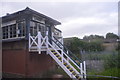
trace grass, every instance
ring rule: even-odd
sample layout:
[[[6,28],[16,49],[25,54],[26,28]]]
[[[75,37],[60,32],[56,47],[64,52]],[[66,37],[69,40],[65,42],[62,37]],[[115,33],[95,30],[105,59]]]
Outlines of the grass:
[[[105,70],[101,72],[91,71],[88,72],[87,75],[95,75],[108,76],[116,77],[120,77],[120,73],[118,72],[120,72],[120,68],[111,68],[109,69],[105,69]],[[92,78],[94,78],[93,76]],[[90,78],[91,78],[91,77],[90,76]]]
[[[98,74],[100,75],[109,76],[120,77],[120,73],[118,72],[120,72],[120,68],[110,68],[112,69],[107,69],[100,73]]]
[[[48,71],[44,74],[41,76],[44,78],[52,78],[53,75],[58,74],[63,75],[64,78],[69,78],[69,77],[64,71],[61,67],[59,67],[54,70]]]

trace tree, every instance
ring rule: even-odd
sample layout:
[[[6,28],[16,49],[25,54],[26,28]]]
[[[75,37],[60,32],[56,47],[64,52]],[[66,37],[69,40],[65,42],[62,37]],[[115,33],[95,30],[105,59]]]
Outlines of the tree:
[[[107,33],[106,35],[106,39],[119,39],[119,36],[113,33]]]
[[[102,41],[104,40],[104,36],[95,35],[91,35],[89,36],[85,36],[84,35],[83,40],[90,42],[88,41],[99,41],[97,40]]]
[[[102,42],[99,40],[97,40],[89,42],[84,41],[79,39],[80,38],[75,37],[70,40],[72,41],[69,41],[69,45],[66,44],[66,45],[73,53],[78,54],[81,52],[79,51],[88,51],[92,52],[99,51],[103,51],[104,49],[103,45],[102,47]]]
[[[79,44],[80,39],[76,37],[74,37],[71,42],[69,48],[72,52],[79,54],[79,50],[80,42]]]
[[[89,45],[88,49],[90,49],[88,50],[92,52],[99,51],[103,51],[104,49],[104,47],[103,47],[101,42],[97,41],[93,41],[95,42],[90,42]]]

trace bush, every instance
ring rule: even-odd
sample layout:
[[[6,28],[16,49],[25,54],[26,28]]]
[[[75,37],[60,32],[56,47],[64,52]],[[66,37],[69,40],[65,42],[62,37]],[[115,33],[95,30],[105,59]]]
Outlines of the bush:
[[[120,55],[117,54],[119,53],[114,54],[116,53],[112,54],[105,59],[105,66],[106,70],[108,68],[116,68],[114,67],[119,68],[120,68]]]

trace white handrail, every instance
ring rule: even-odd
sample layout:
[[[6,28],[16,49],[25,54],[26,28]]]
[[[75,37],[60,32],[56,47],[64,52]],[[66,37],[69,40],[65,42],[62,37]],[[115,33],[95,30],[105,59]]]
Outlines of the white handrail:
[[[68,56],[65,52],[64,54],[72,63],[74,63],[75,66],[79,69],[81,68]]]
[[[63,67],[67,69],[63,69],[66,70],[66,73],[70,75],[69,76],[72,74],[67,68],[64,64],[64,62],[68,64],[75,72],[77,74],[81,74],[79,75],[82,79],[84,75],[84,78],[86,78],[86,66],[84,65],[86,65],[84,60],[83,64],[83,68],[82,65],[82,63],[80,63],[80,66],[76,65],[78,64],[74,62],[63,50],[64,49],[61,49],[58,45],[53,42],[52,41],[53,44],[51,44],[48,40],[48,32],[47,30],[46,35],[44,38],[41,34],[41,32],[38,32],[38,35],[34,37],[30,35],[30,32],[29,35],[29,52],[31,47],[31,50],[33,45],[34,47],[33,42],[37,47],[37,51],[38,49],[39,53],[41,53],[41,49],[44,43],[47,49],[47,53],[51,55],[52,57],[54,55],[54,59],[56,60],[56,58],[60,66],[62,66],[62,69]],[[52,53],[51,48],[54,50],[55,50],[56,53],[60,56],[62,61],[59,60],[56,56]],[[72,62],[79,70],[80,68],[80,73],[76,70],[70,62]],[[57,50],[61,50],[61,54],[59,51]],[[52,37],[54,40],[53,34]],[[73,76],[75,77],[74,74]],[[52,45],[54,44],[54,46]],[[39,40],[36,40],[37,39]]]
[[[41,36],[42,36],[40,32],[38,32],[38,43],[39,47],[38,45],[39,55],[41,52],[41,45],[42,47],[41,40]]]
[[[84,69],[84,78],[86,78],[86,63],[87,62],[83,61]]]
[[[65,61],[76,73],[79,74],[79,72],[67,61],[63,56],[63,61]],[[59,54],[61,54],[49,43],[47,43]],[[62,65],[65,65],[62,63],[61,61]],[[62,55],[60,55],[60,56],[61,56]]]
[[[48,41],[48,45],[50,45],[60,56],[62,59],[62,55],[51,45]]]
[[[67,61],[63,56],[63,61],[64,61],[69,65],[70,65],[71,68],[78,74],[80,73]],[[62,58],[61,54],[48,42],[49,45],[58,53],[61,57]]]
[[[62,64],[61,65],[61,61],[53,54],[52,53],[50,49],[47,50],[51,53],[50,55],[62,68],[71,78],[71,72]],[[76,78],[73,74],[73,77],[72,78]]]
[[[63,54],[75,65],[79,70],[81,68],[68,56],[63,50]],[[55,43],[54,45],[56,46],[61,50]]]
[[[30,36],[30,32],[29,34],[29,50],[30,52],[31,44],[30,46],[31,41]]]

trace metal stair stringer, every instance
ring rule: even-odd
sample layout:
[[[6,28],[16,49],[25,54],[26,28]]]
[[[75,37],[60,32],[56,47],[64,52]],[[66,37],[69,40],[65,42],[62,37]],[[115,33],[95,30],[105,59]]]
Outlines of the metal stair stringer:
[[[48,48],[49,54],[59,65],[70,77],[71,78],[79,78],[77,79],[82,78],[82,76],[78,74],[81,74],[67,61],[68,60],[63,57],[62,56],[49,42],[48,44],[54,51],[55,49],[55,51],[57,54],[58,55],[62,58],[63,58],[63,61],[58,59],[52,52],[50,48],[49,50]],[[68,68],[66,67],[70,67],[73,71],[73,74]],[[64,63],[68,64],[68,66],[65,66]]]
[[[67,74],[71,77],[73,76],[71,75],[69,70],[65,67],[57,57],[53,54],[52,53],[49,48],[48,52],[49,50],[49,54],[55,61]],[[72,77],[75,78],[75,77],[76,76]]]
[[[69,78],[77,78],[75,79],[83,78],[84,75],[86,75],[86,69],[82,69],[82,64],[83,63],[81,63],[80,64],[75,61],[78,60],[80,63],[79,59],[77,59],[78,58],[70,55],[74,55],[69,51],[70,50],[66,48],[63,44],[53,37],[52,38],[48,36],[48,32],[47,32],[45,37],[42,36],[40,31],[39,33],[38,31],[38,35],[36,36],[31,36],[29,33],[29,51],[37,52],[41,53],[41,51],[43,51],[42,47],[45,46],[47,51],[47,55],[48,53],[62,69],[71,77]],[[79,69],[77,72],[77,68]],[[59,50],[62,52],[57,51]],[[74,59],[75,57],[75,60],[74,61],[73,57]],[[51,40],[51,42],[48,41]],[[80,73],[79,71],[80,69]],[[84,66],[86,65],[83,66],[85,68]]]

